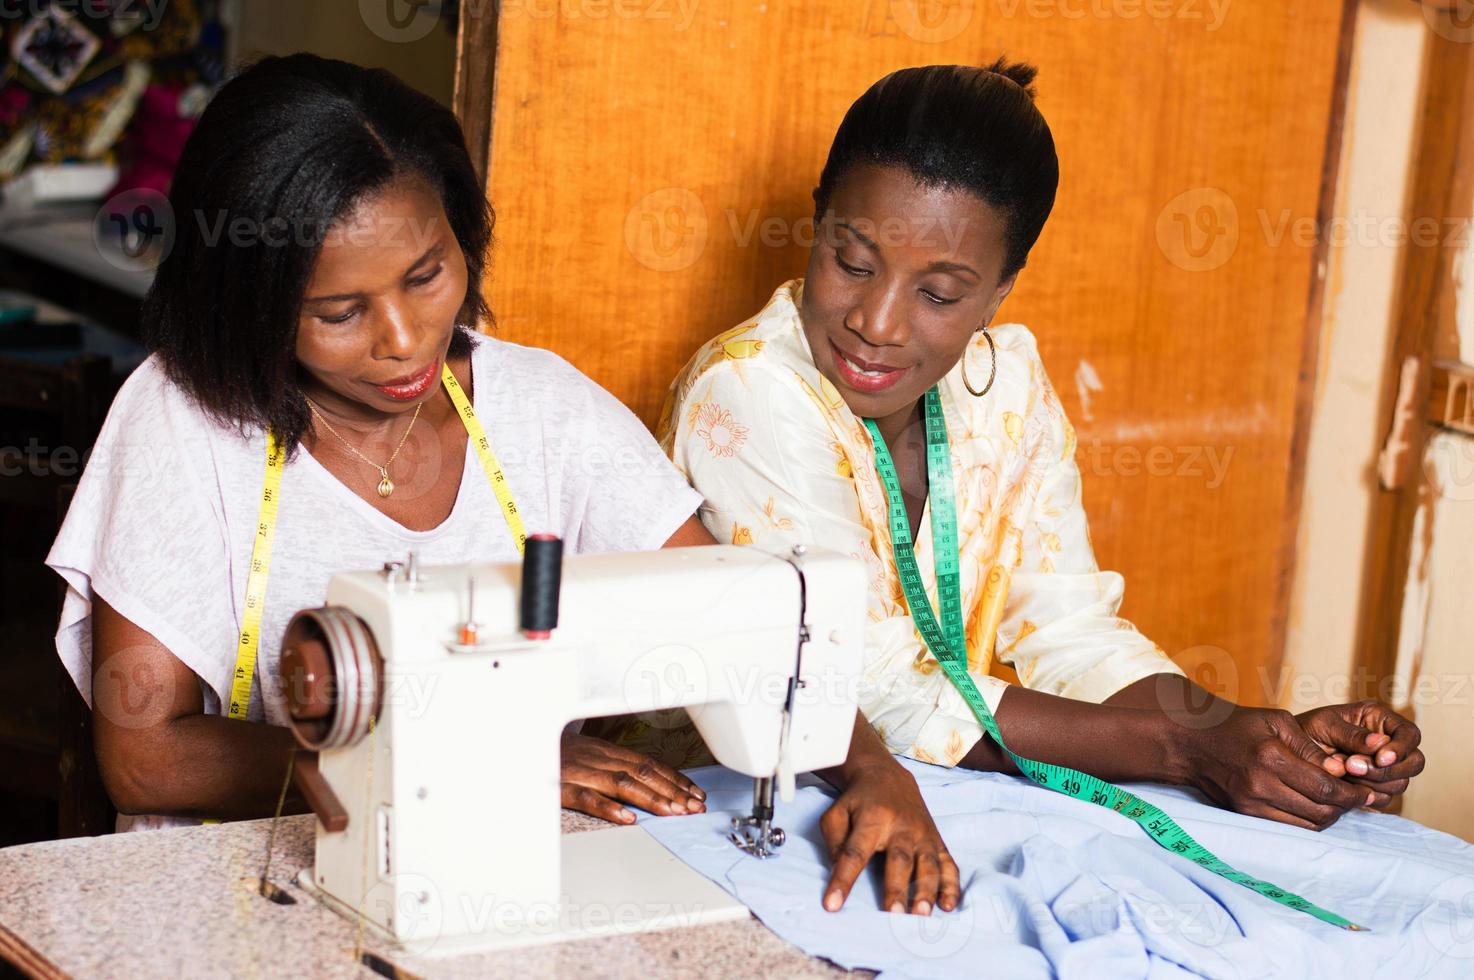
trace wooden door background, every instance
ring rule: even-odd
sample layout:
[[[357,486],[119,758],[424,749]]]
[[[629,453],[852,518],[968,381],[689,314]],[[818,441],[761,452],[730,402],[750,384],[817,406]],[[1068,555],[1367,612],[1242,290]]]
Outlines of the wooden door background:
[[[1124,613],[1207,684],[1246,703],[1270,703],[1283,643],[1317,335],[1323,242],[1314,225],[1330,203],[1352,8],[1341,0],[728,0],[504,0],[493,24],[463,26],[459,99],[472,134],[490,132],[488,193],[498,215],[489,289],[500,337],[557,350],[653,424],[669,381],[699,343],[758,310],[778,283],[802,273],[810,194],[836,126],[851,101],[888,70],[931,63],[985,64],[1001,54],[1039,66],[1038,99],[1056,138],[1063,177],[1054,214],[998,321],[1028,324],[1078,432],[1086,504],[1101,566],[1122,571],[1128,583]]]

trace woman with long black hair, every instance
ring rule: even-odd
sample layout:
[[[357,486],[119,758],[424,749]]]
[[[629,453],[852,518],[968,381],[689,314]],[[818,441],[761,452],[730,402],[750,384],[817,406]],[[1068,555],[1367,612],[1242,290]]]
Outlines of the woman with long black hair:
[[[222,87],[187,143],[169,196],[176,236],[143,307],[150,356],[125,384],[112,407],[48,562],[69,585],[57,638],[60,657],[93,709],[101,775],[126,829],[271,814],[293,742],[276,679],[280,637],[294,610],[322,603],[333,572],[374,567],[414,549],[425,564],[516,560],[526,533],[555,532],[572,552],[650,549],[712,540],[692,516],[700,501],[630,412],[558,356],[475,334],[488,312],[481,291],[492,218],[453,113],[383,71],[298,54],[259,62]],[[635,819],[624,803],[667,814],[700,811],[703,793],[683,775],[627,750],[571,733],[563,744],[563,804],[625,824]],[[388,691],[429,710],[435,691]]]

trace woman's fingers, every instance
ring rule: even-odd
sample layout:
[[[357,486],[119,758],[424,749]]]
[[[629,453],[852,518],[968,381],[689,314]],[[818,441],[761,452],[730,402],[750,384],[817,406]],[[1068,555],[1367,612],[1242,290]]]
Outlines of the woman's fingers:
[[[689,812],[687,800],[691,798],[670,783],[649,772],[638,774],[627,769],[598,769],[599,777],[596,787],[601,792],[623,802],[635,805],[653,814],[664,815],[684,814]]]
[[[684,809],[677,809],[673,799],[643,782],[627,770],[611,770],[579,763],[565,763],[562,768],[562,778],[565,784],[571,783],[591,790],[614,801],[634,805],[656,815],[671,815],[688,812]]]
[[[606,742],[599,745],[599,749],[609,758],[627,766],[643,768],[671,784],[683,794],[694,797],[704,802],[706,793],[685,775],[678,770],[668,765],[621,746]]]
[[[834,861],[830,881],[825,890],[824,906],[827,911],[838,911],[844,904],[855,882],[879,848],[881,841],[881,834],[862,825],[852,825],[834,854]]]
[[[941,870],[941,884],[938,902],[940,908],[944,911],[952,911],[960,904],[961,897],[960,870],[948,852],[942,851],[937,854]]]
[[[917,866],[916,854],[913,842],[907,841],[892,842],[885,850],[884,877],[884,886],[881,906],[884,910],[894,913],[905,913],[908,909],[906,898]]]
[[[574,810],[620,824],[630,824],[635,822],[635,815],[617,802],[585,786],[565,781],[562,785],[561,800],[563,807]]]
[[[939,858],[936,852],[928,848],[918,852],[915,862],[915,890],[912,898],[910,910],[913,914],[929,915],[934,907],[938,905],[942,881],[942,876]]]
[[[565,736],[563,754],[564,779],[576,767],[582,773],[604,772],[608,776],[592,783],[585,779],[574,779],[620,800],[662,815],[681,814],[704,811],[703,793],[688,779],[670,767],[631,750],[601,740],[578,736]]]
[[[840,847],[848,835],[850,823],[850,810],[843,802],[836,802],[827,809],[820,819],[820,828],[831,862],[837,860]]]
[[[1374,789],[1384,790],[1386,784],[1405,782],[1421,773],[1425,767],[1426,759],[1421,750],[1415,749],[1392,765],[1386,766],[1373,765],[1366,767],[1365,771],[1360,773],[1352,772],[1356,779],[1372,784]]]
[[[662,773],[657,764],[652,760],[646,758],[636,763],[627,763],[622,766],[616,765],[612,771],[627,774],[668,802],[675,813],[685,813],[700,812],[704,810],[704,803],[693,795],[685,788]]]
[[[1368,795],[1364,806],[1376,809],[1384,808],[1392,803],[1396,798],[1404,792],[1409,784],[1409,780],[1404,779],[1384,784],[1374,784],[1359,780],[1352,780],[1355,784],[1361,787]]]
[[[1410,721],[1388,710],[1382,722],[1383,730],[1390,734],[1390,740],[1376,751],[1374,762],[1378,768],[1390,768],[1401,762],[1410,761],[1415,754],[1421,756],[1417,749],[1421,741],[1421,733],[1417,726]],[[1422,768],[1420,763],[1418,770]]]
[[[1346,756],[1343,766],[1347,774],[1354,777],[1364,775],[1370,771],[1374,765],[1370,756],[1366,754],[1358,753]]]
[[[1307,764],[1298,760],[1290,760],[1274,773],[1280,784],[1279,788],[1261,795],[1263,801],[1281,810],[1293,813],[1320,829],[1330,826],[1346,811],[1367,804],[1368,792],[1346,780],[1334,777],[1318,766]]]
[[[1333,747],[1321,744],[1321,749],[1328,754],[1322,763],[1322,767],[1333,776],[1340,778],[1347,774],[1348,757],[1345,753],[1334,751]]]
[[[1365,727],[1350,720],[1335,708],[1322,708],[1303,714],[1300,719],[1307,734],[1317,742],[1329,746],[1332,752],[1339,751],[1347,754],[1364,753],[1375,750],[1386,738]]]

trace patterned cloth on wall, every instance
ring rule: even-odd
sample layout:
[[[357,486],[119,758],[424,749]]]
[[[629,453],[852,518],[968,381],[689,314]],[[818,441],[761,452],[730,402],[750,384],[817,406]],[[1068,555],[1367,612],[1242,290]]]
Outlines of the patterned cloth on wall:
[[[0,180],[14,176],[32,162],[92,161],[110,158],[143,104],[154,117],[153,132],[171,145],[151,147],[171,159],[183,143],[169,123],[197,117],[223,73],[223,35],[216,9],[218,0],[175,0],[160,6],[125,0],[36,0],[0,10]],[[143,183],[151,185],[158,179],[152,175]]]

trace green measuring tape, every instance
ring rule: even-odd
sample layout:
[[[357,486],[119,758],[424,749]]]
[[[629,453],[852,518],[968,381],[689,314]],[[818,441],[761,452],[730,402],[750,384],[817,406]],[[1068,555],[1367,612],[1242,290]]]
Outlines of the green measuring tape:
[[[1349,931],[1364,931],[1362,927],[1295,894],[1233,868],[1197,842],[1161,809],[1106,781],[1069,768],[1025,759],[1008,750],[993,716],[966,669],[966,638],[962,615],[956,511],[948,437],[938,389],[934,386],[925,394],[924,405],[929,486],[937,589],[943,624],[939,626],[924,587],[915,557],[906,509],[894,463],[873,419],[864,420],[873,442],[877,468],[887,495],[890,533],[900,577],[912,618],[935,658],[967,702],[986,732],[1028,777],[1039,785],[1113,810],[1136,822],[1159,845],[1222,877],[1242,885],[1278,903]]]

